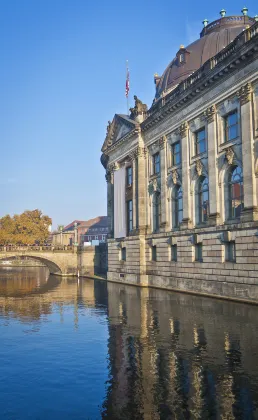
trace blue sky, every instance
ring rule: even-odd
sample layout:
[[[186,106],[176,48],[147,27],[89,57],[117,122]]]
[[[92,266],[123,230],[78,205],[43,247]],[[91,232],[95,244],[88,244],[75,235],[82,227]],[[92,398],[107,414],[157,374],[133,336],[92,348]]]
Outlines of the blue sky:
[[[249,0],[247,4],[237,0],[219,3],[196,0],[175,3],[171,0],[148,1],[98,0],[0,0],[0,45],[1,55],[0,78],[0,130],[1,152],[0,179],[0,215],[19,213],[27,209],[39,208],[53,219],[53,225],[66,224],[75,219],[85,219],[106,214],[106,185],[103,168],[100,163],[101,147],[105,137],[107,122],[116,113],[126,113],[125,86],[125,61],[129,59],[130,75],[130,106],[134,94],[150,106],[155,94],[153,76],[155,72],[162,73],[177,51],[180,44],[187,45],[198,37],[202,27],[204,17],[211,21],[219,18],[219,10],[225,7],[228,15],[241,14],[242,6],[248,6],[251,17],[258,13],[254,0]]]

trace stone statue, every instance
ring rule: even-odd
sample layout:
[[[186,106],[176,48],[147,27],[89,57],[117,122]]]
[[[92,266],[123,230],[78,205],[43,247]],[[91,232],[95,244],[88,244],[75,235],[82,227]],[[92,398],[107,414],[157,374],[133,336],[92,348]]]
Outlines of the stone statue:
[[[131,114],[130,117],[133,118],[140,114],[145,114],[147,111],[147,105],[142,103],[142,102],[135,94],[134,97],[135,105],[132,109],[131,107],[130,110]]]
[[[108,121],[107,130],[107,135],[108,135],[111,127],[111,123],[112,125],[111,121]]]

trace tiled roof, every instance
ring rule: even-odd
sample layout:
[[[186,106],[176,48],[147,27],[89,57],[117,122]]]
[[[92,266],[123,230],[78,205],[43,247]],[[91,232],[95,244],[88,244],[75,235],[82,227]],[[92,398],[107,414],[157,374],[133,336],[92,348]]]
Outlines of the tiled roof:
[[[77,223],[78,227],[88,227],[88,228],[93,226],[100,227],[107,227],[108,225],[108,220],[107,216],[98,216],[94,218],[84,221],[75,220],[66,226],[64,227],[63,232],[71,230],[74,230],[74,223]]]

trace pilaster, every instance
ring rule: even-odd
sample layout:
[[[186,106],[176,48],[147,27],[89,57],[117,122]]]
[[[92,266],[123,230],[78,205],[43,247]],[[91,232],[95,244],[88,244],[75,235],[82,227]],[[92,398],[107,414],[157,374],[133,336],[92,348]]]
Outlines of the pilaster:
[[[146,184],[146,151],[144,147],[138,147],[136,151],[138,165],[137,163],[138,170],[137,183],[138,198],[137,202],[138,206],[138,228],[140,234],[146,232],[147,219],[146,210],[146,200],[147,195]]]
[[[108,236],[109,238],[113,238],[114,234],[114,175],[113,170],[108,169],[106,172],[107,190],[107,207],[108,227],[109,231]]]
[[[257,201],[256,182],[254,166],[254,151],[253,153],[254,146],[253,131],[252,108],[252,88],[250,83],[245,84],[247,85],[242,86],[238,93],[241,106],[241,116],[242,150],[243,172],[244,200],[244,209],[241,216],[242,221],[250,221],[258,219],[257,206]]]
[[[167,154],[166,150],[167,146],[167,141],[165,136],[164,136],[159,140],[160,154],[160,166],[161,188],[161,221],[160,232],[162,232],[166,231],[166,228],[168,224],[167,217],[168,213],[167,208],[168,203],[167,200],[167,189],[166,185],[167,169]]]
[[[190,153],[189,148],[188,127],[188,124],[185,122],[180,125],[181,146],[182,150],[182,177],[183,199],[183,215],[182,228],[192,228],[191,213],[190,187],[190,167],[189,162],[190,158],[189,153]]]
[[[219,224],[220,219],[219,200],[218,172],[217,159],[217,137],[216,114],[216,109],[214,104],[205,111],[204,115],[207,121],[207,127],[208,161],[208,166],[209,188],[209,225],[215,225]]]

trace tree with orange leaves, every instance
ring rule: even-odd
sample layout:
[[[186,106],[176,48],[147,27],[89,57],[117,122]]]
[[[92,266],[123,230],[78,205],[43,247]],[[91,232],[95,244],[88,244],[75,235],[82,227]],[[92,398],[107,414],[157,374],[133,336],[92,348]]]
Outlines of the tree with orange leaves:
[[[31,211],[27,210],[19,215],[14,215],[12,218],[9,214],[1,218],[0,219],[0,244],[3,245],[13,244],[14,245],[29,245],[37,243],[41,244],[45,242],[48,238],[49,234],[49,227],[52,223],[51,218],[45,215],[43,215],[41,211],[37,209]]]

